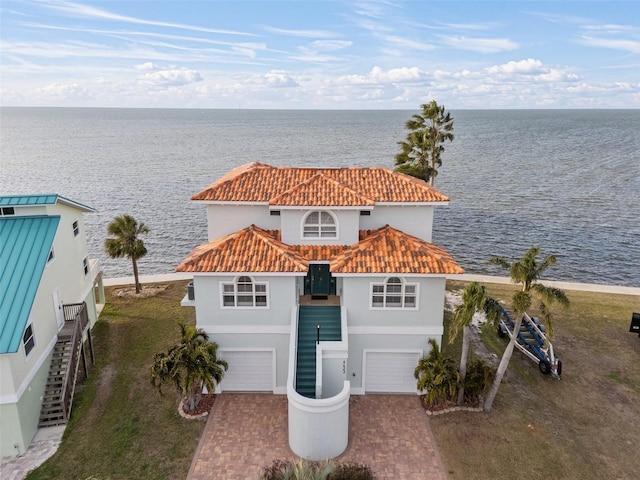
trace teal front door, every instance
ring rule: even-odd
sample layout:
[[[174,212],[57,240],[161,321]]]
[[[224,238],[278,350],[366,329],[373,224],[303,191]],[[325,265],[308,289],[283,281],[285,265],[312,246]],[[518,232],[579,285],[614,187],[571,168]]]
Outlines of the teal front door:
[[[310,264],[307,280],[309,291],[304,293],[314,295],[326,295],[335,294],[335,284],[332,280],[328,264]]]

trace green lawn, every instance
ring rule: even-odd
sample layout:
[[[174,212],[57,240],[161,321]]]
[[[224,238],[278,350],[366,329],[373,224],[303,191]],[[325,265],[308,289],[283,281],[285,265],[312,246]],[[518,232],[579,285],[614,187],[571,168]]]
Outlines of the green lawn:
[[[640,339],[627,331],[632,311],[640,311],[640,297],[632,296],[569,292],[572,305],[567,311],[558,311],[554,341],[557,353],[565,363],[561,381],[539,374],[536,364],[515,352],[509,371],[490,414],[457,412],[430,418],[431,425],[451,480],[460,479],[569,479],[636,478],[640,468],[640,457],[637,453],[640,424]],[[184,420],[177,413],[178,396],[170,388],[162,398],[149,384],[149,370],[153,354],[179,341],[178,321],[194,324],[194,309],[180,307],[179,302],[186,290],[186,282],[175,282],[155,297],[137,300],[115,297],[116,289],[108,289],[108,303],[93,333],[97,362],[77,394],[70,423],[57,453],[27,479],[185,479],[205,422]],[[509,300],[512,290],[510,286],[488,285],[490,295]],[[491,348],[500,353],[505,344],[491,330],[483,334]],[[459,341],[448,347],[445,337],[445,352],[457,360],[460,352]],[[446,338],[449,317],[447,313],[445,325]],[[449,287],[455,289],[459,284],[450,283]]]
[[[204,427],[205,421],[186,421],[177,412],[178,399],[174,390],[167,388],[163,397],[149,384],[149,371],[153,354],[179,341],[179,328],[176,322],[195,323],[193,309],[181,307],[179,303],[186,291],[186,282],[175,282],[155,297],[137,300],[120,298],[114,295],[114,289],[107,289],[108,303],[93,331],[96,363],[75,398],[71,419],[59,449],[55,455],[28,476],[28,480],[41,479],[185,479],[192,457]]]
[[[431,425],[451,480],[468,478],[504,480],[516,478],[539,479],[636,479],[640,470],[640,457],[637,453],[640,428],[640,337],[628,332],[632,311],[640,311],[640,296],[616,295],[570,291],[571,306],[566,310],[556,307],[554,345],[556,353],[563,361],[563,373],[560,381],[539,373],[537,365],[518,352],[514,352],[508,372],[490,414],[458,412],[432,418]],[[494,329],[486,329],[481,336],[491,350],[501,355],[507,341],[498,337]],[[513,291],[512,286],[486,285],[492,296],[508,301]],[[454,358],[459,359],[460,349],[459,342],[445,348],[445,352]],[[451,283],[452,288],[461,286]]]

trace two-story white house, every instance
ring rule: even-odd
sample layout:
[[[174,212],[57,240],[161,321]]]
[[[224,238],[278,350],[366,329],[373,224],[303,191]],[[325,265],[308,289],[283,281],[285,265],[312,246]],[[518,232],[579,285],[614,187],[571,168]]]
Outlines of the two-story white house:
[[[450,199],[421,180],[383,168],[281,168],[253,162],[233,170],[191,198],[207,207],[208,243],[199,246],[177,267],[177,271],[193,273],[193,286],[181,304],[195,306],[197,327],[205,330],[220,347],[220,352],[230,366],[219,388],[224,391],[266,391],[288,395],[290,444],[293,451],[304,458],[319,459],[337,456],[346,448],[348,432],[348,402],[350,394],[377,392],[417,393],[413,372],[429,338],[442,339],[446,275],[464,272],[447,251],[431,242],[434,206],[447,204]]]
[[[102,270],[99,262],[88,257],[83,214],[95,210],[72,200],[54,194],[0,196],[0,457],[25,453],[39,426],[65,424],[70,412],[78,366],[91,360],[92,353],[90,329],[97,319],[99,306],[104,303],[104,291],[102,287]]]

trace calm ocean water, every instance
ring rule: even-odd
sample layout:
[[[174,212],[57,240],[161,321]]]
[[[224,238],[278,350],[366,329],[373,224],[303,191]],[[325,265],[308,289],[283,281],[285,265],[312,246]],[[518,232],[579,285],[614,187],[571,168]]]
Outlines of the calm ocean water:
[[[150,227],[151,233],[144,239],[150,253],[140,262],[141,274],[169,273],[196,245],[206,241],[205,207],[190,204],[189,197],[235,166],[254,161],[280,166],[392,166],[398,142],[405,137],[404,123],[415,111],[286,111],[5,108],[0,110],[0,192],[4,194],[27,193],[58,193],[96,208],[97,213],[86,215],[91,255],[103,261],[107,277],[131,275],[130,261],[108,259],[102,249],[107,223],[115,216],[127,212]],[[567,110],[485,111],[453,111],[456,140],[447,145],[436,187],[452,198],[449,206],[437,207],[432,241],[447,248],[468,273],[505,274],[486,263],[495,254],[514,260],[533,244],[558,257],[558,264],[548,271],[547,279],[640,287],[640,110]]]

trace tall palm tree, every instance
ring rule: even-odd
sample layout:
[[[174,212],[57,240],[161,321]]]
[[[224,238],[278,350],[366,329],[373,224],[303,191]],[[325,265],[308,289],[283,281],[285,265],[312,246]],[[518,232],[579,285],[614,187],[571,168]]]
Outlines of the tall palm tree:
[[[471,323],[476,312],[481,311],[485,311],[488,321],[495,324],[499,318],[500,312],[495,301],[487,295],[485,287],[477,282],[471,282],[464,289],[462,295],[462,303],[455,308],[451,324],[449,342],[450,344],[454,342],[461,329],[463,333],[462,340],[462,349],[459,369],[461,385],[458,391],[457,403],[461,406],[464,402],[464,396],[465,392],[464,383],[466,378],[469,346],[469,332]]]
[[[560,289],[543,285],[539,281],[543,272],[556,263],[556,256],[548,255],[539,262],[537,258],[541,250],[539,246],[528,249],[522,258],[514,262],[510,263],[501,257],[492,257],[489,263],[499,265],[508,270],[512,282],[522,286],[521,290],[514,293],[512,300],[512,306],[515,316],[513,333],[501,359],[494,381],[485,401],[484,410],[490,411],[501,382],[510,361],[515,344],[516,338],[521,326],[524,314],[533,302],[533,296],[537,297],[539,310],[546,323],[548,335],[551,335],[553,330],[552,317],[547,305],[557,301],[564,306],[569,306],[569,301],[564,291]]]
[[[439,105],[433,99],[430,103],[419,105],[422,110],[421,114],[415,114],[405,123],[405,127],[410,131],[407,135],[405,141],[398,142],[401,148],[401,152],[395,155],[396,170],[421,179],[433,185],[438,169],[442,165],[441,154],[444,150],[444,141],[453,141],[454,137],[453,130],[453,120],[449,112],[446,112],[445,107]]]
[[[124,215],[115,217],[107,226],[108,234],[115,237],[105,239],[105,252],[112,258],[119,258],[126,257],[132,260],[136,292],[140,294],[141,288],[138,275],[137,260],[146,255],[147,250],[143,242],[138,236],[149,233],[148,227],[142,222],[138,223],[132,216],[126,214]]]
[[[184,403],[190,411],[194,410],[199,402],[203,384],[211,393],[215,388],[216,384],[222,381],[229,364],[224,360],[217,358],[217,351],[218,345],[214,342],[210,342],[207,333],[200,329],[180,323],[181,333],[181,341],[164,352],[155,354],[151,371],[151,382],[162,394],[161,385],[166,382],[173,382],[176,388],[181,395]]]

